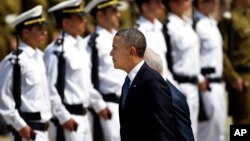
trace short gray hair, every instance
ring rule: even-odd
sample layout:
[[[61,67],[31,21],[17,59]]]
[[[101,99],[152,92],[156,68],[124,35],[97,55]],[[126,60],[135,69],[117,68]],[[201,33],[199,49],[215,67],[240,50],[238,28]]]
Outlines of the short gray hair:
[[[144,55],[144,53],[146,49],[147,44],[146,43],[146,39],[142,32],[134,28],[130,28],[126,29],[123,29],[118,31],[115,36],[120,36],[122,38],[123,42],[124,45],[127,46],[132,46],[136,48],[137,55],[140,57],[143,57]]]
[[[151,49],[149,48],[147,48],[144,55],[144,59],[147,64],[153,69],[157,71],[158,73],[162,74],[163,72],[163,66],[161,57],[158,55],[160,54],[158,54]]]

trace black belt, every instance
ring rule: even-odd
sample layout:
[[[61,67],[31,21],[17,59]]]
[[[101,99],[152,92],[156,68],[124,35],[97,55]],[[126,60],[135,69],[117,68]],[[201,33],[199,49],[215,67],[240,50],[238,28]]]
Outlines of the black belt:
[[[48,122],[44,123],[33,122],[29,122],[27,123],[32,129],[42,131],[47,131],[48,130],[49,124]]]
[[[205,68],[202,68],[201,70],[201,74],[205,75],[215,73],[215,68],[213,67],[209,67]]]
[[[120,98],[115,94],[113,93],[110,93],[106,94],[102,94],[104,101],[109,102],[119,103]]]
[[[211,83],[220,83],[224,80],[220,77],[215,77],[217,78],[207,78],[208,82]]]
[[[173,76],[175,80],[179,83],[188,83],[197,84],[198,82],[198,78],[195,76],[186,76],[174,74]]]
[[[250,71],[250,67],[244,66],[236,66],[235,69],[237,72],[242,73],[249,73]]]
[[[80,115],[85,115],[87,113],[87,109],[83,107],[83,104],[75,104],[71,105],[67,104],[64,104],[66,108],[71,114]]]
[[[41,117],[40,112],[32,112],[34,113],[27,112],[23,112],[19,111],[20,116],[26,121],[32,121],[37,120],[41,120]]]
[[[49,123],[48,122],[44,123],[34,122],[27,122],[28,125],[34,130],[43,131],[47,131],[49,126]],[[14,134],[17,132],[13,127],[9,125],[8,127],[11,133],[12,132]]]

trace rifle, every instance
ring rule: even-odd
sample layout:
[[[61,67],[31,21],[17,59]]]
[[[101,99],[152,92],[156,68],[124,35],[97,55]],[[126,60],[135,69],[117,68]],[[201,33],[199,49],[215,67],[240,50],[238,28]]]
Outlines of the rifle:
[[[19,63],[19,54],[23,51],[19,49],[19,44],[18,46],[19,42],[18,37],[16,37],[17,43],[17,47],[16,51],[13,52],[14,55],[16,55],[15,61],[13,65],[13,96],[15,103],[15,109],[17,109],[20,114],[21,112],[20,113],[21,101],[21,67]],[[13,134],[15,139],[13,140],[18,141],[22,141],[22,139],[21,137],[16,130],[12,127],[10,127],[10,131],[11,130]],[[31,132],[30,135],[31,135],[31,139],[34,140],[36,136],[34,132]]]
[[[21,105],[21,68],[19,62],[19,55],[21,52],[21,51],[18,46],[18,36],[17,38],[17,48],[15,52],[12,53],[16,55],[15,61],[13,65],[13,95],[15,102],[15,107],[19,112],[19,109]]]
[[[91,60],[92,64],[91,75],[91,79],[95,89],[98,90],[99,90],[99,74],[98,76],[99,71],[98,68],[99,64],[98,55],[98,51],[96,47],[96,43],[95,41],[98,36],[99,36],[95,31],[91,36],[88,43],[89,46],[92,50]]]
[[[63,55],[64,55],[64,46],[63,41],[64,43],[64,37],[65,33],[66,32],[62,31],[62,38],[58,40],[58,44],[61,45],[62,45],[62,51],[57,55],[58,57],[58,75],[56,85],[57,90],[61,98],[63,104],[64,96],[65,80],[66,68],[65,70],[66,64],[66,63],[65,59]]]
[[[21,68],[19,62],[19,53],[21,53],[21,50],[19,50],[19,44],[18,46],[19,41],[17,36],[16,38],[17,42],[17,47],[16,51],[15,51],[12,53],[16,55],[15,61],[13,65],[13,96],[15,103],[15,109],[17,109],[19,111],[21,104]],[[15,141],[21,141],[22,139],[20,135],[19,135],[17,131],[13,130],[13,134],[14,134]]]
[[[167,25],[169,22],[169,21],[167,18],[163,24],[163,28],[162,31],[164,36],[167,48],[166,58],[169,71],[173,74],[174,73],[173,70],[173,64],[172,49],[170,35],[168,34],[168,30]]]
[[[65,33],[66,32],[62,31],[62,37],[59,39],[58,39],[56,43],[59,45],[62,45],[62,51],[58,53],[59,52],[55,52],[58,58],[58,73],[56,85],[57,90],[61,98],[63,104],[64,102],[64,97],[65,81],[66,67],[66,63],[65,59],[63,55],[64,55],[64,39]],[[64,127],[60,126],[58,119],[54,118],[51,120],[57,127],[56,140],[59,141],[65,141],[65,138],[63,128]]]

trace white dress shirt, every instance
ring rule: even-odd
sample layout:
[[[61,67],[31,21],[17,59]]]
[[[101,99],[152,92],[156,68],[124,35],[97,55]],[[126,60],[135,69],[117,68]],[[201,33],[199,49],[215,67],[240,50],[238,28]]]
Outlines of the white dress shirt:
[[[121,91],[123,83],[124,78],[125,80],[126,74],[123,70],[121,70],[115,69],[114,66],[110,53],[112,49],[112,44],[114,36],[115,35],[117,31],[113,30],[114,31],[110,32],[103,28],[99,26],[96,27],[96,32],[99,36],[96,39],[96,47],[98,51],[99,63],[99,68],[98,66],[99,72],[100,88],[100,92],[104,94],[113,93],[117,94],[117,96],[121,97]]]
[[[223,54],[222,45],[223,47],[222,37],[218,28],[216,20],[214,18],[205,16],[201,13],[197,11],[195,14],[195,15],[199,16],[200,20],[197,23],[196,27],[196,31],[200,39],[201,43],[201,51],[200,49],[201,55],[201,66],[202,68],[206,68],[210,67],[215,68],[215,73],[213,73],[210,75],[208,76],[213,77],[220,77],[222,76],[223,62]]]
[[[89,55],[89,51],[87,47],[86,42],[82,37],[78,36],[75,38],[69,34],[65,33],[63,46],[64,50],[64,57],[66,61],[65,87],[64,92],[64,103],[69,105],[78,104],[82,104],[87,107],[91,104],[97,113],[106,107],[101,95],[94,89],[90,79],[89,60],[90,62]],[[58,74],[58,66],[57,68],[58,61],[58,57],[53,52],[62,52],[62,46],[55,43],[57,41],[53,41],[46,49],[44,58],[46,66],[47,72],[48,81],[49,81],[50,90],[53,91],[56,89],[55,86],[57,80]]]
[[[128,76],[130,80],[130,87],[132,83],[140,69],[144,63],[146,61],[143,60],[135,66],[128,74]]]
[[[49,92],[47,80],[46,76],[46,72],[43,60],[43,53],[38,49],[34,49],[29,46],[22,41],[19,46],[22,51],[19,56],[19,61],[21,68],[21,103],[20,112],[27,112],[31,113],[36,112],[40,112],[41,116],[41,120],[36,122],[45,122],[49,121],[52,116],[52,111],[59,118],[60,122],[65,122],[68,116],[65,108],[63,106],[58,96],[54,93]],[[12,91],[13,83],[13,64],[15,61],[16,56],[11,53],[3,60],[1,64],[0,77],[1,77],[0,82],[0,112],[3,116],[8,124],[12,125],[17,131],[21,129],[28,124],[21,118],[18,112],[15,108],[15,102],[13,96],[13,89]]]

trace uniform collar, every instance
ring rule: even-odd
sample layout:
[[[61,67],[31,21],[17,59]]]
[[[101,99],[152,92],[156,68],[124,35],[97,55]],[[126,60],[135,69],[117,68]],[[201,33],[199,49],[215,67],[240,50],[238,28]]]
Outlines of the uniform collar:
[[[80,38],[80,36],[78,36],[75,38],[69,34],[65,32],[64,37],[64,48],[66,49],[67,48],[74,47],[76,45]],[[60,34],[60,38],[62,38],[62,31]]]
[[[96,27],[96,31],[97,33],[101,33],[108,34],[115,35],[117,31],[114,29],[113,28],[111,32],[102,27],[98,25]]]
[[[204,14],[197,10],[194,15],[194,18],[198,20],[202,19],[206,19],[210,21],[209,22],[213,25],[217,25],[217,22],[213,17],[204,15]]]
[[[138,18],[137,23],[139,26],[140,27],[141,25],[143,29],[146,29],[146,31],[150,31],[161,30],[163,26],[162,27],[162,23],[157,19],[154,19],[153,23],[148,20],[143,16],[142,15]]]
[[[179,25],[190,24],[190,19],[188,17],[184,16],[182,18],[171,12],[171,14],[170,12],[168,16],[170,21],[174,20],[172,21],[175,21],[172,23],[176,23],[174,24]]]
[[[30,57],[32,57],[36,54],[43,55],[43,53],[37,48],[34,49],[25,43],[24,42],[20,42],[19,45],[19,47],[22,51],[23,49],[23,53],[24,52]]]

